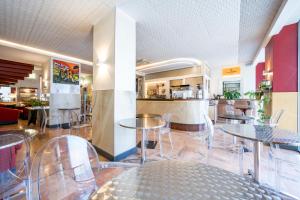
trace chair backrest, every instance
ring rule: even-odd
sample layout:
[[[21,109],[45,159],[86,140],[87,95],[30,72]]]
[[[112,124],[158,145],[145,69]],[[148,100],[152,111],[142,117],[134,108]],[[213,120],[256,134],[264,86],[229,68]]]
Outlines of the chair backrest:
[[[166,122],[166,126],[164,126],[170,128],[170,122],[172,115],[171,113],[166,113],[162,115],[162,119]]]
[[[15,197],[20,194],[24,194],[26,191],[26,195],[29,195],[29,191],[28,182],[29,176],[30,154],[30,148],[29,144],[25,135],[14,133],[10,133],[8,134],[1,134],[0,137],[1,148],[0,151],[0,199],[9,199]],[[20,193],[21,190],[25,192]]]
[[[39,150],[34,159],[33,162],[30,175],[30,183],[31,199],[72,199],[86,199],[92,193],[96,191],[98,187],[94,176],[98,173],[99,167],[99,159],[97,153],[92,145],[86,139],[71,135],[65,135],[58,137],[52,139]]]
[[[271,116],[270,121],[270,125],[277,127],[275,126],[277,126],[280,119],[284,112],[284,111],[285,110],[281,109],[277,111]]]
[[[235,114],[234,107],[233,105],[226,104],[225,106],[225,110],[226,114],[233,115]]]
[[[205,129],[208,133],[208,148],[210,149],[212,146],[213,139],[214,133],[214,127],[212,121],[208,115],[207,114],[203,114],[205,122],[206,122],[205,125]]]
[[[75,111],[71,111],[70,114],[70,123],[71,127],[74,125],[79,126],[80,124],[80,115]]]

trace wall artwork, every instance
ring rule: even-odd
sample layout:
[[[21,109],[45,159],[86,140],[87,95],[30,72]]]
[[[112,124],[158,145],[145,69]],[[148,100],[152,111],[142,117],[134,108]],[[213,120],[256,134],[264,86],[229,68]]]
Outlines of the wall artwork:
[[[79,85],[79,73],[80,69],[79,64],[72,63],[64,61],[54,59],[53,62],[53,83],[68,84]]]

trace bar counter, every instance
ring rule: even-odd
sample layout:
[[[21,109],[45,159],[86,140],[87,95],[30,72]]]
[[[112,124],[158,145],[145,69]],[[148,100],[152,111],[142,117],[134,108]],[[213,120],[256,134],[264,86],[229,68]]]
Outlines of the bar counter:
[[[138,114],[145,113],[157,114],[162,115],[166,113],[172,113],[171,122],[171,127],[174,129],[188,131],[196,131],[200,129],[203,125],[205,121],[201,113],[202,112],[208,114],[208,109],[209,101],[200,99],[137,99],[137,104],[136,108]]]

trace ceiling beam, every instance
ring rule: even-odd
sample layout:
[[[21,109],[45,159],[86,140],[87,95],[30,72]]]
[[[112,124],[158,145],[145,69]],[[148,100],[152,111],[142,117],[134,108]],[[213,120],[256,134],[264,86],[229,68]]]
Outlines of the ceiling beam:
[[[11,64],[3,63],[0,62],[0,67],[6,68],[17,69],[22,69],[26,70],[31,71],[34,69],[34,66],[29,66],[19,65],[15,65]]]
[[[0,80],[14,81],[13,82],[15,81],[16,82],[19,80],[24,80],[24,76],[22,79],[22,77],[16,78],[6,76],[0,75]]]
[[[23,66],[33,67],[33,65],[31,64],[24,63],[12,61],[0,59],[0,63],[8,64],[12,65]]]
[[[7,81],[1,80],[0,79],[0,84],[10,85],[11,84],[15,84],[16,82]]]
[[[0,70],[0,75],[10,76],[21,77],[28,77],[29,75],[29,73],[28,72],[24,73],[19,72],[19,73],[8,71]]]
[[[23,79],[27,76],[17,75],[8,75],[4,73],[5,74],[1,74],[0,72],[0,80],[4,78],[7,78],[19,80],[25,80]]]
[[[9,72],[15,73],[16,74],[20,73],[24,74],[28,74],[28,75],[33,71],[31,71],[24,69],[14,69],[2,67],[0,65],[0,71]]]

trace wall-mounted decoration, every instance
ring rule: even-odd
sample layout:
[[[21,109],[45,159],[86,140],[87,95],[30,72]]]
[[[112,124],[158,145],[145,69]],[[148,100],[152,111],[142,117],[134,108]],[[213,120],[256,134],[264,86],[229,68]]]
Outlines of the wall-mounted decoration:
[[[222,74],[223,78],[225,76],[236,76],[240,75],[240,66],[235,66],[233,67],[227,67],[222,69]]]
[[[79,85],[79,64],[72,63],[54,59],[53,62],[53,83],[68,84]]]

